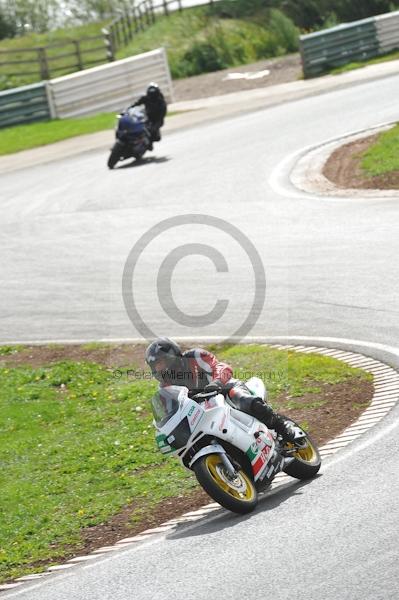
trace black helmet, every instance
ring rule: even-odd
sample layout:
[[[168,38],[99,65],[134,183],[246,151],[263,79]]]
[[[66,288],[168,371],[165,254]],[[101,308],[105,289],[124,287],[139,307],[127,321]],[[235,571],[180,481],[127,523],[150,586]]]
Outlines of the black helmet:
[[[183,359],[182,352],[179,345],[166,337],[160,337],[156,339],[146,348],[145,359],[150,368],[152,373],[155,378],[162,382],[166,382],[174,378],[172,374],[167,372],[173,371],[181,371],[183,367]]]
[[[155,98],[160,96],[160,91],[159,87],[156,83],[152,82],[151,82],[148,87],[147,90],[147,95],[151,97]]]

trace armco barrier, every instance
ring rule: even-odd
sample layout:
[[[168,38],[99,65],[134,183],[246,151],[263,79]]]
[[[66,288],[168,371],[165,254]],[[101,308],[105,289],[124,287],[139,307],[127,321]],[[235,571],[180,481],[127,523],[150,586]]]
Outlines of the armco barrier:
[[[47,94],[45,81],[41,83],[30,85],[0,92],[0,128],[18,124],[46,120],[51,118],[52,116]]]
[[[51,80],[49,86],[55,116],[59,118],[71,117],[120,110],[131,104],[134,98],[143,93],[150,81],[156,81],[160,86],[169,102],[173,100],[172,84],[165,50],[161,48],[146,53],[89,69]]]
[[[365,60],[386,53],[399,47],[399,11],[394,12],[342,25],[329,29],[306,35],[300,37],[300,46],[304,76],[309,77],[316,76],[334,67],[338,67],[353,61]]]
[[[380,53],[388,52],[399,47],[399,11],[375,17],[375,22],[380,49]]]

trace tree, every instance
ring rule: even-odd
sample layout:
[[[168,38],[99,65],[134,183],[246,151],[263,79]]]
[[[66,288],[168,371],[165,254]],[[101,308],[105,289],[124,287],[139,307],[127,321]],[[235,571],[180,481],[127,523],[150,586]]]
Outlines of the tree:
[[[283,0],[281,3],[281,8],[294,22],[299,28],[306,30],[322,27],[328,16],[329,11],[327,10],[326,3],[331,9],[334,2],[327,3],[326,0]]]
[[[361,19],[366,18],[380,14],[386,13],[399,8],[399,2],[390,0],[363,0],[360,2],[353,2],[353,0],[336,0],[330,3],[331,9],[336,15],[341,22],[348,22]]]
[[[16,26],[0,9],[0,40],[6,38],[10,38],[15,36],[16,32]]]
[[[119,10],[126,10],[128,7],[133,5],[133,1],[129,0],[69,0],[67,5],[68,15],[70,19],[80,23],[85,22],[91,22],[106,19],[116,15]]]
[[[15,28],[19,33],[23,33],[27,30],[31,30],[39,33],[48,31],[56,21],[59,13],[60,7],[58,0],[2,0],[1,7],[3,12],[6,16],[7,20],[12,23]]]

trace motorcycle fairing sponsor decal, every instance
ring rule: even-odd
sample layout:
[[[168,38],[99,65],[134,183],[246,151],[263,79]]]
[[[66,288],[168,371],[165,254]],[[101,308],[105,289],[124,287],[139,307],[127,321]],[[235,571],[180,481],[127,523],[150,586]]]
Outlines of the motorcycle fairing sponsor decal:
[[[271,448],[273,443],[269,433],[263,435],[258,437],[251,445],[246,452],[251,464],[255,478],[258,479],[262,473],[268,462],[270,458],[270,454]]]
[[[197,410],[195,413],[194,413],[190,421],[190,429],[192,430],[194,429],[199,418],[202,412],[201,408],[199,406]]]
[[[162,433],[158,433],[157,435],[156,433],[156,442],[160,451],[165,454],[168,453],[172,452],[173,450],[169,444],[166,435]],[[169,436],[172,437],[174,436]]]

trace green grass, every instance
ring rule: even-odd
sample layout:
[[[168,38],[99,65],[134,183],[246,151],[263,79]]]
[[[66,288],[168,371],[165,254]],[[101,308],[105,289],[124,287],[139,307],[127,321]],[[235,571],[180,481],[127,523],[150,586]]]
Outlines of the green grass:
[[[9,346],[0,346],[0,356],[6,356],[12,354],[14,354],[20,352],[23,348],[23,346],[13,345],[12,346],[8,345]]]
[[[77,118],[71,118],[59,120],[54,120],[22,125],[17,125],[12,127],[1,129],[0,142],[0,156],[46,145],[81,135],[93,133],[105,130],[112,130],[116,122],[116,112],[112,113],[102,113],[92,116]],[[177,112],[169,112],[167,118],[172,117]]]
[[[237,345],[226,347],[221,351],[217,346],[214,347],[217,355],[230,364],[234,365],[234,377],[246,379],[253,375],[261,377],[264,381],[268,390],[269,396],[272,400],[287,390],[290,397],[299,397],[310,392],[317,393],[320,389],[317,384],[321,382],[331,384],[339,383],[352,376],[365,377],[364,372],[358,370],[356,371],[340,362],[330,358],[319,355],[300,354],[293,352],[280,352],[257,345],[244,346]]]
[[[44,33],[30,33],[25,35],[12,38],[2,39],[0,43],[0,48],[4,50],[17,50],[22,48],[39,47],[45,45],[94,36],[101,34],[101,29],[106,25],[106,21],[101,22],[96,22],[74,27],[58,29]]]
[[[399,59],[399,51],[395,51],[384,55],[367,60],[361,61],[351,62],[345,65],[331,69],[329,72],[331,74],[339,74],[347,72],[367,66],[381,63]]]
[[[107,129],[111,129],[115,123],[115,113],[102,113],[94,116],[56,120],[42,122],[15,126],[7,128],[1,129],[0,142],[0,155],[12,154],[19,151],[49,144],[80,135],[92,133]]]
[[[376,176],[399,170],[399,123],[396,126],[389,130],[380,134],[376,143],[371,146],[363,155],[361,163],[361,167],[368,176]]]
[[[20,347],[2,347],[0,353],[3,357],[0,369],[0,465],[0,581],[44,568],[43,564],[56,563],[71,547],[78,551],[81,544],[80,529],[105,522],[133,501],[137,507],[131,521],[138,521],[147,509],[163,499],[186,493],[196,485],[191,474],[180,467],[175,460],[167,459],[156,450],[149,401],[157,386],[149,380],[135,381],[113,377],[112,370],[93,362],[75,362],[66,360],[36,368],[27,365],[7,366],[6,361],[17,351],[23,357],[25,350]],[[235,376],[250,372],[264,377],[272,400],[288,388],[292,397],[323,382],[335,383],[367,377],[364,373],[332,359],[318,356],[287,353],[259,346],[241,346],[220,348],[217,355],[235,366]]]

